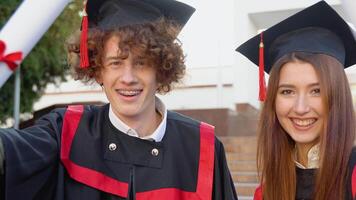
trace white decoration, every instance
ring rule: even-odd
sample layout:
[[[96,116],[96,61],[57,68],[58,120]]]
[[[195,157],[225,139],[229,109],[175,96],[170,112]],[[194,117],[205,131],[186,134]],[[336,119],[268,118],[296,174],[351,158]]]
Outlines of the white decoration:
[[[23,59],[27,56],[32,49],[44,34],[69,2],[71,0],[24,0],[16,11],[5,25],[0,32],[0,40],[5,41],[6,47],[4,55],[15,52],[21,51],[23,54]],[[1,62],[0,65],[0,88],[12,73],[6,64]]]

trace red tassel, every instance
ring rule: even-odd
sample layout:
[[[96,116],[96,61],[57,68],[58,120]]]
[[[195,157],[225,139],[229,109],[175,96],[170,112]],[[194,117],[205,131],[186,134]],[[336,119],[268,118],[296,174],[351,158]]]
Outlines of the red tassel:
[[[263,102],[266,98],[266,87],[264,73],[264,51],[263,36],[263,32],[261,32],[260,37],[259,52],[259,100]]]
[[[85,0],[84,5],[82,21],[81,29],[80,48],[80,66],[81,68],[85,68],[89,67],[88,49],[87,44],[88,25],[88,17],[86,11],[86,2]]]

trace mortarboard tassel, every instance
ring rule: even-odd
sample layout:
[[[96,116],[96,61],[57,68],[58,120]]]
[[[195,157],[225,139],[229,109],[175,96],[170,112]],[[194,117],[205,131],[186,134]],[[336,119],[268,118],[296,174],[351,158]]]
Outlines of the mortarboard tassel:
[[[264,73],[264,51],[263,36],[263,32],[261,32],[260,36],[259,53],[259,100],[263,102],[266,98],[266,89]]]
[[[85,68],[89,67],[88,49],[87,44],[88,25],[88,18],[86,10],[86,1],[84,1],[84,8],[82,14],[82,22],[81,29],[80,48],[80,66],[81,68]]]

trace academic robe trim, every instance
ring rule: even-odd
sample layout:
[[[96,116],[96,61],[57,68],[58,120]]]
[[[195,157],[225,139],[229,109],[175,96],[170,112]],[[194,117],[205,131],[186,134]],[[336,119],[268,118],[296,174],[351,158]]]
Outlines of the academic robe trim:
[[[75,106],[69,106],[64,116],[64,120],[61,139],[61,160],[71,178],[77,181],[102,191],[126,198],[128,195],[129,184],[125,182],[121,182],[95,170],[80,166],[71,161],[69,156],[73,139],[76,133],[82,115],[84,111],[84,106],[80,105]],[[196,192],[191,192],[185,191],[175,188],[164,188],[143,192],[136,193],[136,200],[142,200],[152,199],[161,200],[167,199],[178,200],[211,200],[212,198],[213,177],[214,165],[214,146],[215,142],[214,131],[214,127],[208,124],[201,122],[200,125],[200,146],[199,163],[197,183]]]
[[[71,161],[69,157],[70,153],[71,145],[77,129],[80,122],[81,117],[83,113],[84,107],[83,105],[77,105],[73,106],[69,106],[66,112],[64,117],[64,121],[62,130],[61,143],[61,160],[63,164],[67,170],[70,177],[77,181],[85,184],[92,187],[103,191],[109,193],[123,197],[127,197],[128,193],[128,183],[118,181],[100,172],[84,167],[78,165]]]
[[[257,187],[254,194],[254,198],[252,199],[257,200],[262,200],[263,199],[262,196],[262,186],[261,185]]]
[[[199,165],[197,187],[196,192],[188,192],[184,191],[174,188],[166,188],[145,192],[140,192],[136,194],[136,199],[139,200],[155,199],[156,200],[164,200],[168,199],[175,200],[212,200],[213,171],[214,167],[214,144],[215,140],[214,135],[214,127],[208,124],[201,122],[200,127],[200,152]]]

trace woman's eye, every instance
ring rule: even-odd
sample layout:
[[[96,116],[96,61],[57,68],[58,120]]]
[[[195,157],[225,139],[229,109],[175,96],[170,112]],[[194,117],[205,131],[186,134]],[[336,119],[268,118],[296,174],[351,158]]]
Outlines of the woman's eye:
[[[284,89],[280,91],[280,94],[285,95],[289,95],[293,93],[293,91],[289,89]]]
[[[316,88],[311,91],[313,95],[314,94],[320,94],[320,88]]]

